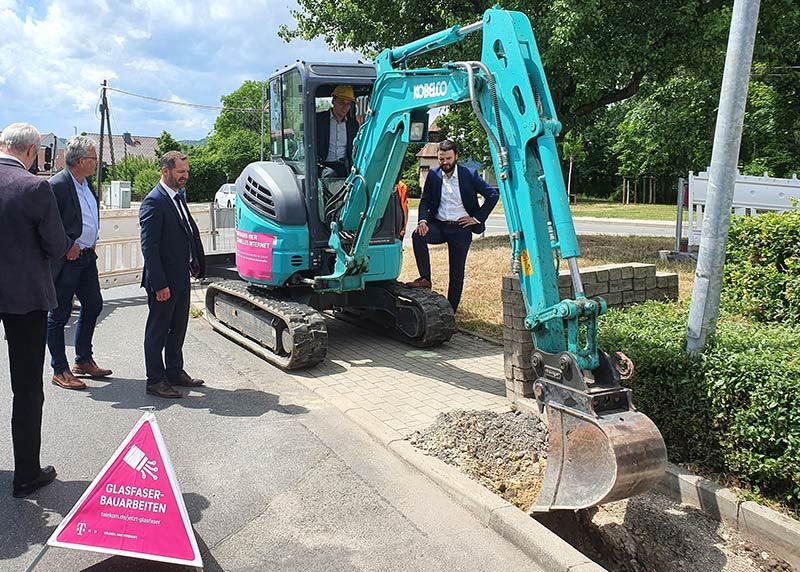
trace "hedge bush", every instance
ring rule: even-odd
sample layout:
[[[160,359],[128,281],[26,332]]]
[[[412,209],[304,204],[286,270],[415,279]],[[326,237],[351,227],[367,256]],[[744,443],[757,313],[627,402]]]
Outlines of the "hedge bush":
[[[623,351],[636,365],[636,374],[629,384],[633,390],[635,405],[656,423],[665,439],[671,461],[700,464],[712,471],[731,474],[757,492],[779,500],[794,511],[800,510],[800,354],[800,326],[762,324],[729,316],[722,316],[715,335],[703,356],[693,361],[684,354],[688,307],[674,303],[649,302],[626,310],[613,310],[601,321],[599,343],[607,351]]]
[[[146,196],[158,183],[161,177],[161,172],[155,166],[138,172],[132,187],[132,198],[136,201],[142,201]]]
[[[723,301],[726,307],[733,311],[760,321],[778,321],[800,324],[800,211],[794,210],[783,213],[769,213],[754,217],[735,217],[730,230],[724,276]]]

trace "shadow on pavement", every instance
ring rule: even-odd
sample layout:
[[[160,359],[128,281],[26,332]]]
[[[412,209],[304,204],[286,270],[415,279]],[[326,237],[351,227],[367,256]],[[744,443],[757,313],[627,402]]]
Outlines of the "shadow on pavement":
[[[60,521],[53,513],[65,516],[80,496],[89,485],[91,481],[63,481],[58,478],[52,483],[24,499],[13,498],[11,494],[13,477],[13,471],[0,471],[0,528],[3,532],[3,539],[0,543],[0,560],[16,559],[27,553],[31,546],[43,545],[53,532]]]
[[[167,399],[155,397],[145,393],[145,380],[138,379],[114,378],[101,385],[95,385],[102,380],[92,381],[84,392],[96,401],[112,403],[112,408],[123,409],[137,409],[147,406],[152,406],[158,411],[174,406],[192,409],[205,409],[216,415],[236,417],[259,417],[271,411],[289,415],[305,414],[309,411],[305,407],[289,404],[281,404],[279,396],[263,391],[242,388],[233,390],[215,388],[208,385],[190,389],[178,388],[185,396],[180,399]]]
[[[106,300],[103,301],[103,309],[97,320],[95,330],[100,327],[104,319],[110,316],[115,310],[133,306],[147,305],[147,296],[137,296],[135,297]],[[71,316],[65,327],[65,345],[69,347],[74,347],[75,323],[78,317],[80,308],[77,302],[74,306]],[[141,327],[144,331],[144,322]],[[49,352],[47,358],[49,364]]]

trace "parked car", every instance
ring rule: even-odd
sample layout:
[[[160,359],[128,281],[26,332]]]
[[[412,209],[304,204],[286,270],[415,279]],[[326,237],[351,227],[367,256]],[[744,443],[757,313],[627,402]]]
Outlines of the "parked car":
[[[231,208],[234,206],[236,197],[235,184],[227,183],[221,186],[215,195],[214,202],[216,208]]]

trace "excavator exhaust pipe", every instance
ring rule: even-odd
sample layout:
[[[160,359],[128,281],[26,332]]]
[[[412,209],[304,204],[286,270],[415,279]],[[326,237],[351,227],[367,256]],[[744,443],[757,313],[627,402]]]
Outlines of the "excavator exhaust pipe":
[[[618,356],[610,357],[599,351],[600,367],[592,371],[582,371],[572,355],[566,352],[559,354],[536,352],[533,357],[534,370],[539,374],[533,388],[542,412],[546,412],[549,434],[546,470],[540,493],[529,513],[539,513],[560,510],[578,510],[634,496],[655,486],[662,478],[666,469],[666,447],[658,428],[646,415],[635,410],[630,398],[631,392],[619,384],[621,369]],[[631,368],[630,360],[622,356]]]
[[[594,417],[575,409],[554,403],[548,403],[546,407],[549,430],[547,466],[540,494],[530,512],[537,513],[559,510],[578,510],[633,496],[650,489],[662,479],[666,468],[666,450],[662,436],[653,422],[645,415],[636,411],[617,411]]]

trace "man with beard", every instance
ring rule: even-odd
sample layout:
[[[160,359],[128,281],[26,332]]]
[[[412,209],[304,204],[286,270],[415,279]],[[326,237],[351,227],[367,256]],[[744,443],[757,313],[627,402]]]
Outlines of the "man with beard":
[[[448,299],[455,313],[459,304],[463,288],[466,261],[473,234],[484,233],[486,220],[499,199],[499,193],[474,172],[457,164],[457,147],[453,140],[445,140],[438,144],[438,158],[440,167],[429,172],[424,185],[418,211],[418,225],[412,235],[414,253],[420,277],[407,285],[411,287],[431,288],[431,272],[428,245],[448,243],[449,276]],[[482,205],[478,201],[478,193],[484,197]]]
[[[186,155],[178,151],[169,151],[160,160],[162,179],[147,196],[140,207],[141,244],[144,263],[142,286],[147,290],[149,310],[144,341],[147,382],[146,393],[164,398],[180,398],[183,394],[173,386],[197,387],[203,385],[203,380],[194,379],[183,370],[182,348],[188,323],[190,296],[190,275],[198,279],[205,274],[204,252],[197,225],[191,215],[181,192],[189,177],[189,164]]]

